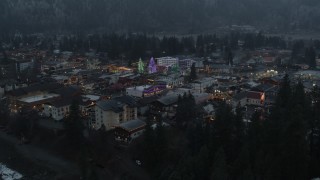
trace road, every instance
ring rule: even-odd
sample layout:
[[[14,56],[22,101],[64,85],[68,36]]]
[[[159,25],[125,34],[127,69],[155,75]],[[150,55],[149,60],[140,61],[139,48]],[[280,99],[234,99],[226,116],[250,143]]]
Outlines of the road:
[[[52,154],[40,148],[36,147],[32,145],[19,144],[19,142],[16,138],[9,135],[3,132],[0,132],[0,161],[2,161],[13,169],[18,171],[24,171],[20,173],[25,175],[27,172],[27,176],[32,176],[32,178],[26,178],[29,179],[43,179],[45,175],[47,179],[57,180],[70,179],[80,179],[76,176],[79,174],[78,168],[76,164],[63,159]],[[39,176],[43,176],[40,178],[35,178]]]

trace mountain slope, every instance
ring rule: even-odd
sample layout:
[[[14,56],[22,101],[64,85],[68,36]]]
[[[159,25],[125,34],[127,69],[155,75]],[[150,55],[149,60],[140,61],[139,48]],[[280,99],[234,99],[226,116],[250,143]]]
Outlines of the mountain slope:
[[[65,30],[70,31],[103,29],[109,31],[184,31],[196,32],[224,25],[239,24],[248,24],[264,28],[277,28],[282,30],[299,29],[319,29],[320,25],[317,20],[320,18],[320,1],[316,0],[269,0],[267,1],[259,0],[172,0],[71,0],[3,0],[0,3],[0,28],[3,30],[24,30],[34,32],[38,32],[52,30]]]

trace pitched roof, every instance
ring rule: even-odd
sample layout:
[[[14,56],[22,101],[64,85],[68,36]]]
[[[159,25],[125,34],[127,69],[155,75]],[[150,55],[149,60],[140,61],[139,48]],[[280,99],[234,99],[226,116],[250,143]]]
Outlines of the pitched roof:
[[[265,92],[274,87],[273,85],[267,84],[261,84],[257,86],[252,88],[251,90],[255,91],[264,92]]]
[[[102,109],[102,110],[107,111],[112,111],[117,112],[115,113],[122,112],[123,110],[123,104],[120,102],[116,100],[112,99],[110,100],[102,100],[97,102],[96,105]]]
[[[159,99],[157,101],[166,106],[171,105],[177,102],[178,100],[178,96],[176,95],[169,95],[162,97]]]
[[[64,87],[51,91],[58,94],[62,96],[62,97],[69,98],[73,96],[80,95],[81,91],[81,89],[77,86],[66,86],[68,87]]]
[[[119,96],[121,97],[117,97],[113,99],[122,102],[120,103],[126,104],[131,107],[137,107],[138,105],[137,101],[132,97],[130,96]]]
[[[264,93],[263,92],[253,91],[244,91],[246,92],[241,92],[233,96],[233,99],[239,101],[243,99],[247,99],[246,98],[250,99],[254,99],[261,100],[262,97]]]
[[[241,92],[233,96],[233,99],[236,100],[240,101],[241,100],[247,98],[247,92]]]
[[[247,98],[252,99],[256,99],[260,100],[262,95],[264,94],[260,92],[250,91],[247,93]]]
[[[73,100],[65,98],[62,98],[55,100],[45,104],[49,104],[57,108],[63,107],[66,106],[71,105],[72,101]]]
[[[160,97],[156,96],[152,96],[150,97],[145,97],[141,99],[138,101],[141,106],[147,105],[156,101],[158,101],[156,100]]]
[[[14,96],[20,96],[25,95],[32,92],[39,91],[48,91],[60,88],[63,86],[57,83],[37,83],[39,84],[34,84],[24,88],[17,89],[11,92],[10,94]]]
[[[139,128],[141,128],[145,126],[147,124],[144,121],[138,119],[134,120],[128,121],[119,125],[119,127],[120,127],[128,131],[133,131]]]

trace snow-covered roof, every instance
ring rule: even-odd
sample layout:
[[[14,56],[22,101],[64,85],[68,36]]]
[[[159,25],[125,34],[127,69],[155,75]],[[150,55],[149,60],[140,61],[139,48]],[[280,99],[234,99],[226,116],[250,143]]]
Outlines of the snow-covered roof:
[[[19,99],[19,101],[27,103],[31,103],[40,101],[49,99],[57,97],[59,97],[59,95],[57,94],[46,94],[44,95],[40,95],[30,96]]]

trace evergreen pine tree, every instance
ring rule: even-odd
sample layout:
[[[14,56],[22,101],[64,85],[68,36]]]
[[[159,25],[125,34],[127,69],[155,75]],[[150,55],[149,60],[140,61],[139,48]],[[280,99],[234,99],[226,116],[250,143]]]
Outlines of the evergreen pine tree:
[[[284,133],[282,137],[281,150],[281,178],[291,179],[294,180],[307,179],[308,175],[308,164],[309,160],[308,155],[308,147],[306,139],[306,128],[303,115],[303,108],[299,105],[293,108],[292,117],[290,117],[290,120],[284,130]]]
[[[216,145],[216,146],[221,147],[223,147],[228,156],[228,152],[233,151],[230,146],[233,142],[234,129],[233,122],[234,115],[233,115],[231,107],[224,103],[222,104],[221,104],[216,113],[215,121],[214,121],[212,125],[213,129],[212,131],[213,133],[213,140],[215,140],[217,144]]]
[[[310,172],[310,177],[320,177],[320,135],[319,137],[320,131],[320,88],[316,86],[315,86],[311,94],[312,100],[312,116],[311,120],[309,124],[309,128],[308,128],[310,132],[309,136],[310,158],[310,166],[309,164]]]
[[[262,161],[259,157],[262,148],[264,130],[263,123],[260,118],[261,114],[261,112],[260,111],[256,111],[252,116],[250,124],[248,125],[248,129],[247,133],[246,142],[245,146],[248,148],[250,156],[250,162],[252,165],[252,171],[257,177],[261,177],[260,173],[261,171],[260,170],[264,168],[262,167],[261,169],[260,163],[264,163],[262,162],[256,162],[258,161]]]
[[[167,141],[166,137],[165,128],[163,124],[163,119],[162,121],[161,117],[157,124],[157,126],[155,132],[155,154],[154,154],[156,157],[157,163],[162,163],[166,156],[167,150]]]
[[[70,109],[70,111],[64,121],[65,125],[66,133],[69,143],[69,144],[75,148],[80,147],[84,141],[83,131],[84,127],[82,120],[82,118],[80,115],[79,105],[77,101],[73,101],[69,109]]]
[[[195,63],[193,63],[191,67],[191,70],[189,80],[191,82],[197,79],[197,77]]]
[[[306,62],[311,68],[315,68],[316,66],[316,53],[313,47],[309,47],[311,48],[306,48],[305,52],[305,56]]]
[[[146,159],[146,163],[148,168],[152,168],[154,166],[152,166],[155,162],[155,153],[154,155],[155,147],[155,137],[154,130],[152,128],[152,123],[149,117],[146,122],[146,125],[144,133],[144,148]]]
[[[263,159],[259,159],[256,161],[260,161],[259,164],[262,164],[261,171],[260,169],[259,173],[264,173],[264,177],[268,179],[272,179],[281,177],[281,169],[280,171],[281,166],[280,164],[281,160],[281,156],[279,152],[282,152],[281,146],[283,133],[283,129],[286,125],[289,117],[288,116],[290,112],[289,106],[291,106],[292,91],[290,85],[289,76],[286,74],[281,85],[276,101],[275,105],[272,109],[272,112],[269,119],[265,122],[265,134],[263,140],[263,147],[261,147],[259,154],[260,158],[264,157]]]
[[[210,176],[210,166],[211,162],[209,156],[209,148],[208,150],[207,146],[203,146],[200,150],[196,157],[195,158],[195,165],[196,163],[195,170],[195,179],[208,179]]]
[[[234,119],[234,126],[235,140],[236,146],[241,147],[244,141],[245,133],[245,125],[243,119],[243,109],[241,107],[237,107],[236,109],[236,113]]]
[[[4,100],[0,100],[0,124],[1,126],[5,126],[8,125],[9,119],[9,111],[10,113],[8,105],[5,99]]]
[[[214,156],[213,171],[211,175],[211,180],[227,180],[231,178],[229,178],[228,167],[226,161],[225,154],[223,148],[220,148],[216,153],[215,158]]]
[[[254,178],[252,171],[252,166],[251,162],[249,149],[248,145],[244,145],[246,146],[243,146],[236,161],[234,162],[233,167],[233,171],[232,176],[233,174],[233,179],[242,180],[254,179],[253,176]]]

